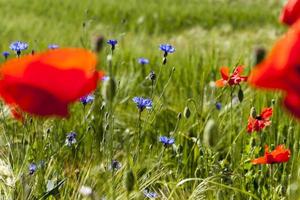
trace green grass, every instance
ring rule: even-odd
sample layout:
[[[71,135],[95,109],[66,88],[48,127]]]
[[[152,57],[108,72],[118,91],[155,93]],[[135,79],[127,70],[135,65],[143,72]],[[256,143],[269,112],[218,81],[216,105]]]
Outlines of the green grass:
[[[52,190],[49,199],[80,199],[85,198],[78,192],[82,185],[91,186],[95,195],[86,199],[99,199],[104,196],[108,199],[144,199],[143,190],[147,188],[158,193],[161,199],[297,199],[300,193],[298,182],[300,125],[281,108],[281,95],[276,93],[256,91],[243,84],[244,98],[242,102],[230,109],[230,88],[214,89],[209,86],[210,82],[220,78],[219,69],[223,65],[234,66],[239,63],[247,66],[246,73],[250,71],[253,64],[253,52],[256,47],[264,46],[269,49],[273,43],[286,29],[278,23],[278,17],[282,4],[276,1],[256,0],[247,1],[241,0],[193,0],[189,1],[171,0],[158,1],[154,0],[84,1],[74,0],[56,1],[20,0],[12,1],[0,0],[0,51],[7,50],[10,42],[17,40],[29,41],[30,49],[43,52],[49,43],[56,43],[63,47],[72,46],[92,48],[91,39],[98,35],[119,40],[112,62],[117,85],[116,94],[112,103],[112,108],[102,95],[104,87],[100,86],[96,92],[96,101],[85,108],[78,102],[71,107],[71,117],[67,119],[42,119],[27,117],[25,125],[10,118],[2,105],[0,133],[0,199],[44,199],[48,197],[47,190],[51,190],[50,183],[57,184],[61,181],[62,185],[56,190]],[[291,149],[292,157],[288,163],[264,166],[252,166],[249,160],[263,155],[264,144],[269,144],[272,150],[277,144],[282,144]],[[252,105],[259,111],[265,106],[272,106],[274,110],[272,125],[261,132],[250,135],[246,133],[247,120]],[[133,96],[149,97],[151,93],[151,82],[144,77],[153,69],[157,74],[161,71],[153,97],[154,107],[151,112],[144,111],[139,122],[138,110],[132,101]],[[168,56],[167,66],[162,66],[162,53],[157,47],[162,43],[170,43],[176,47],[176,52]],[[158,141],[159,135],[171,135],[177,140],[174,146],[165,149]],[[129,169],[133,172],[135,181],[133,190],[129,195],[123,183]],[[106,44],[99,56],[99,68],[108,71],[106,56],[111,52]],[[66,136],[71,130],[77,133],[77,144],[70,148],[64,145]],[[28,174],[28,165],[32,162],[38,163],[44,160],[44,164],[32,176]],[[122,163],[122,169],[115,171],[109,170],[111,157]],[[140,56],[150,58],[150,64],[145,67],[145,74],[137,61]],[[188,119],[183,116],[184,107],[189,107],[191,115]],[[213,141],[212,146],[207,146],[203,138],[204,134]],[[221,111],[215,110],[215,101],[221,102],[223,106]],[[210,131],[206,125],[214,120],[215,128]],[[233,95],[237,95],[237,87]],[[270,102],[275,99],[275,105]]]

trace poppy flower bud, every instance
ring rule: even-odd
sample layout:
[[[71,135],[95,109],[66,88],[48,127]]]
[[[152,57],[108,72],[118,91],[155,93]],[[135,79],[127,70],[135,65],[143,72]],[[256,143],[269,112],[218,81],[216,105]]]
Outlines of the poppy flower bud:
[[[259,64],[265,57],[266,56],[266,52],[265,48],[261,47],[259,47],[255,49],[255,65]]]
[[[108,123],[105,127],[105,130],[108,131],[109,129],[109,125]]]
[[[177,116],[178,119],[180,120],[182,117],[182,113],[180,111]]]
[[[93,50],[97,53],[99,53],[103,48],[105,39],[104,36],[100,36],[102,35],[95,37],[93,40]]]
[[[250,115],[252,118],[256,118],[257,117],[257,113],[255,107],[252,107],[250,111]]]
[[[124,186],[129,193],[134,189],[135,179],[133,172],[130,168],[126,173],[124,179]]]
[[[190,117],[191,113],[190,109],[188,109],[190,108],[186,106],[184,110],[184,117],[187,119]]]
[[[110,79],[104,82],[102,89],[102,94],[105,100],[108,101],[112,101],[115,96],[116,92],[116,83],[114,78],[112,76]]]
[[[210,119],[206,124],[204,130],[203,137],[203,141],[206,146],[210,147],[214,147],[217,143],[218,133],[218,129],[217,125],[213,119]]]
[[[151,71],[149,75],[149,77],[151,81],[155,81],[156,79],[156,75],[154,71]]]
[[[240,88],[238,92],[238,98],[240,102],[242,102],[244,98],[244,94],[242,89]]]
[[[272,99],[271,101],[272,105],[275,105],[276,102],[275,99]]]
[[[164,66],[167,62],[167,58],[165,57],[163,57],[163,64]]]

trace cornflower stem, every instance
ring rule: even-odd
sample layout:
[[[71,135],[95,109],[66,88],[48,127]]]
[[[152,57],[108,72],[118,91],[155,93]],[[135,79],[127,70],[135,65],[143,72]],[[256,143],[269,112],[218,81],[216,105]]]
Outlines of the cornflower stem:
[[[141,138],[141,126],[142,122],[141,119],[141,115],[142,111],[140,110],[139,109],[138,116],[138,120],[137,124],[138,128],[138,143],[136,151],[136,160],[138,160],[140,150],[141,140],[140,142]]]
[[[199,114],[199,110],[197,106],[197,104],[195,100],[190,98],[190,99],[187,100],[188,103],[192,102],[196,110],[197,116],[197,123],[199,127],[199,131],[198,133],[196,142],[194,143],[191,149],[188,154],[187,159],[188,160],[189,160],[198,142],[199,140],[200,142],[200,136],[201,130],[200,123]],[[189,166],[187,165],[185,165],[183,169],[183,171]]]
[[[153,98],[154,86],[154,80],[151,80],[151,96],[150,94],[151,100]]]
[[[108,109],[109,117],[108,115],[109,135],[109,160],[109,165],[111,165],[113,161],[113,138],[114,133],[113,128],[113,98],[111,95],[109,98],[108,105]],[[114,174],[114,170],[111,170],[111,182],[112,180],[111,188],[112,200],[116,199],[115,194],[115,189]],[[109,59],[108,69],[109,67],[109,77],[112,78],[113,78],[112,61],[112,57],[110,61]],[[113,49],[112,47],[111,54],[111,58],[113,55]]]
[[[160,167],[163,156],[164,152],[166,148],[166,146],[163,146],[162,152],[160,153],[159,158],[158,165],[157,163],[158,169]]]
[[[158,81],[160,77],[162,72],[162,68],[166,65],[167,60],[166,56],[167,58],[167,54],[164,54],[162,66],[160,67],[159,72],[157,76],[156,82],[154,86],[154,89],[152,85],[153,90],[152,88],[153,91],[152,92],[153,94],[154,90],[156,87],[158,83]]]

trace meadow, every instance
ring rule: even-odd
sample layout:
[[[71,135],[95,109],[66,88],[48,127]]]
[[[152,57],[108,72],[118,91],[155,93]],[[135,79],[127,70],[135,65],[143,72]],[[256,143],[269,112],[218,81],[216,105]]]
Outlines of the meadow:
[[[11,42],[18,40],[29,43],[29,47],[23,54],[47,50],[49,44],[56,44],[60,47],[82,47],[94,51],[96,38],[105,38],[101,51],[97,52],[98,60],[97,68],[103,70],[111,78],[100,83],[94,94],[96,99],[85,106],[79,101],[70,107],[70,117],[62,119],[58,118],[40,118],[27,115],[23,123],[12,118],[6,105],[1,102],[0,145],[0,199],[6,200],[23,199],[199,199],[275,199],[298,199],[300,195],[299,162],[299,152],[300,130],[299,122],[290,115],[281,105],[282,96],[281,92],[258,91],[244,83],[239,87],[216,88],[213,83],[221,77],[219,70],[221,66],[228,66],[232,69],[238,65],[245,65],[245,75],[249,74],[255,63],[255,49],[262,48],[269,50],[276,39],[288,29],[277,21],[283,2],[274,0],[171,0],[88,0],[84,1],[76,0],[53,1],[49,0],[0,0],[0,52],[7,51]],[[291,159],[286,163],[267,165],[253,165],[250,160],[263,156],[266,143],[272,150],[281,143],[291,150]],[[272,124],[259,132],[247,133],[247,123],[252,106],[259,112],[266,107],[272,107],[274,112],[271,118]],[[153,104],[152,109],[139,110],[133,100],[134,97],[152,98]],[[163,64],[163,53],[159,48],[159,44],[171,43],[177,51],[168,54],[166,64]],[[176,139],[173,145],[163,144],[159,139],[161,135]],[[118,42],[111,56],[111,46],[105,42],[110,39],[116,39]],[[76,141],[70,144],[67,137],[70,132],[76,132]],[[142,57],[149,59],[149,64],[141,65],[137,60]],[[156,79],[152,81],[148,76],[152,70],[156,75]],[[0,62],[6,62],[2,56]]]

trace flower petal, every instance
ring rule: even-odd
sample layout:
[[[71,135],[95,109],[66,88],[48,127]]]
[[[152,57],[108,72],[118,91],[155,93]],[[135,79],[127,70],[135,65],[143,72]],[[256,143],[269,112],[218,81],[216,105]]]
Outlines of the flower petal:
[[[288,25],[292,25],[294,23],[299,19],[300,19],[300,1],[298,0],[289,0],[285,6],[284,7],[281,13],[280,17],[280,21]]]
[[[222,68],[221,66],[220,72],[223,79],[224,80],[228,80],[229,78],[229,67],[223,66]]]

